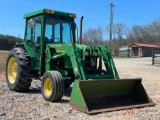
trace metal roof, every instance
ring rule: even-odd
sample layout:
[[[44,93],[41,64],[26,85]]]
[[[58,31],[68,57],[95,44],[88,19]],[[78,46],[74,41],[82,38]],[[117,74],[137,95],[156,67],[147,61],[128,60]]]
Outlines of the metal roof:
[[[160,48],[159,46],[150,44],[144,44],[138,43],[134,43],[129,47],[145,47],[156,48]]]
[[[46,12],[46,10],[50,10],[51,11],[51,15],[52,13],[58,15],[67,16],[67,18],[70,14],[74,14],[72,13],[70,13],[58,11],[54,10],[46,9],[45,8],[37,11],[36,11],[25,14],[24,17],[25,18],[31,17],[37,15],[42,14]]]
[[[119,51],[129,50],[128,49],[130,48],[128,46],[124,46],[120,48],[119,47]]]

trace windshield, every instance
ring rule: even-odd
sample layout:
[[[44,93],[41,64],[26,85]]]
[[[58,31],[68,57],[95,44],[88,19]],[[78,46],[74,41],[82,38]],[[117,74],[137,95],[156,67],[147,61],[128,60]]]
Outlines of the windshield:
[[[50,16],[46,16],[45,21],[46,19],[45,31],[45,35],[44,42],[48,43],[52,42],[63,43],[70,43],[72,40],[72,26],[71,28],[73,20],[68,18],[60,17]]]

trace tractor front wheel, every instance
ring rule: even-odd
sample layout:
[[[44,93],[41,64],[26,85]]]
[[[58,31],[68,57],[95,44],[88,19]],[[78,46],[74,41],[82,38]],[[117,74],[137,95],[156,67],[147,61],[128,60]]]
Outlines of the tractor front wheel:
[[[57,102],[61,100],[64,90],[64,83],[62,75],[57,71],[49,71],[45,73],[44,74],[42,78],[41,87],[41,92],[43,96],[46,101],[55,102]]]

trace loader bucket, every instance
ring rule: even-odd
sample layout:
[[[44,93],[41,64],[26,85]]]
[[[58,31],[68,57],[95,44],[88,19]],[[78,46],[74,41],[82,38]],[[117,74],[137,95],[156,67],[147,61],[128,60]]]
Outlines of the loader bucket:
[[[107,111],[111,111],[125,109],[154,105],[154,104],[147,94],[144,88],[141,83],[141,79],[125,79],[113,80],[109,79],[111,80],[75,80],[74,83],[72,90],[71,96],[70,98],[70,102],[69,102],[72,107],[73,108],[80,111],[85,112],[90,114],[95,113]]]

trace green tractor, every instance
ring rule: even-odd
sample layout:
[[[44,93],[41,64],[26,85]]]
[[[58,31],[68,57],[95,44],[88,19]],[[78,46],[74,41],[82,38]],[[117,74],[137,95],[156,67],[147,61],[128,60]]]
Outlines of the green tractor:
[[[7,59],[6,66],[6,81],[10,90],[20,92],[28,90],[30,86],[33,79],[38,78],[41,82],[41,92],[43,96],[46,101],[56,102],[60,101],[63,95],[65,89],[67,89],[71,84],[73,85],[69,103],[74,109],[82,111],[88,113],[95,113],[99,112],[117,110],[138,107],[142,107],[151,105],[155,105],[154,104],[147,94],[141,83],[141,79],[120,79],[112,58],[109,48],[106,46],[90,46],[76,43],[76,30],[77,28],[74,20],[77,16],[75,14],[57,11],[47,9],[44,9],[23,15],[26,20],[26,22],[24,41],[25,42],[16,44],[9,54]]]

